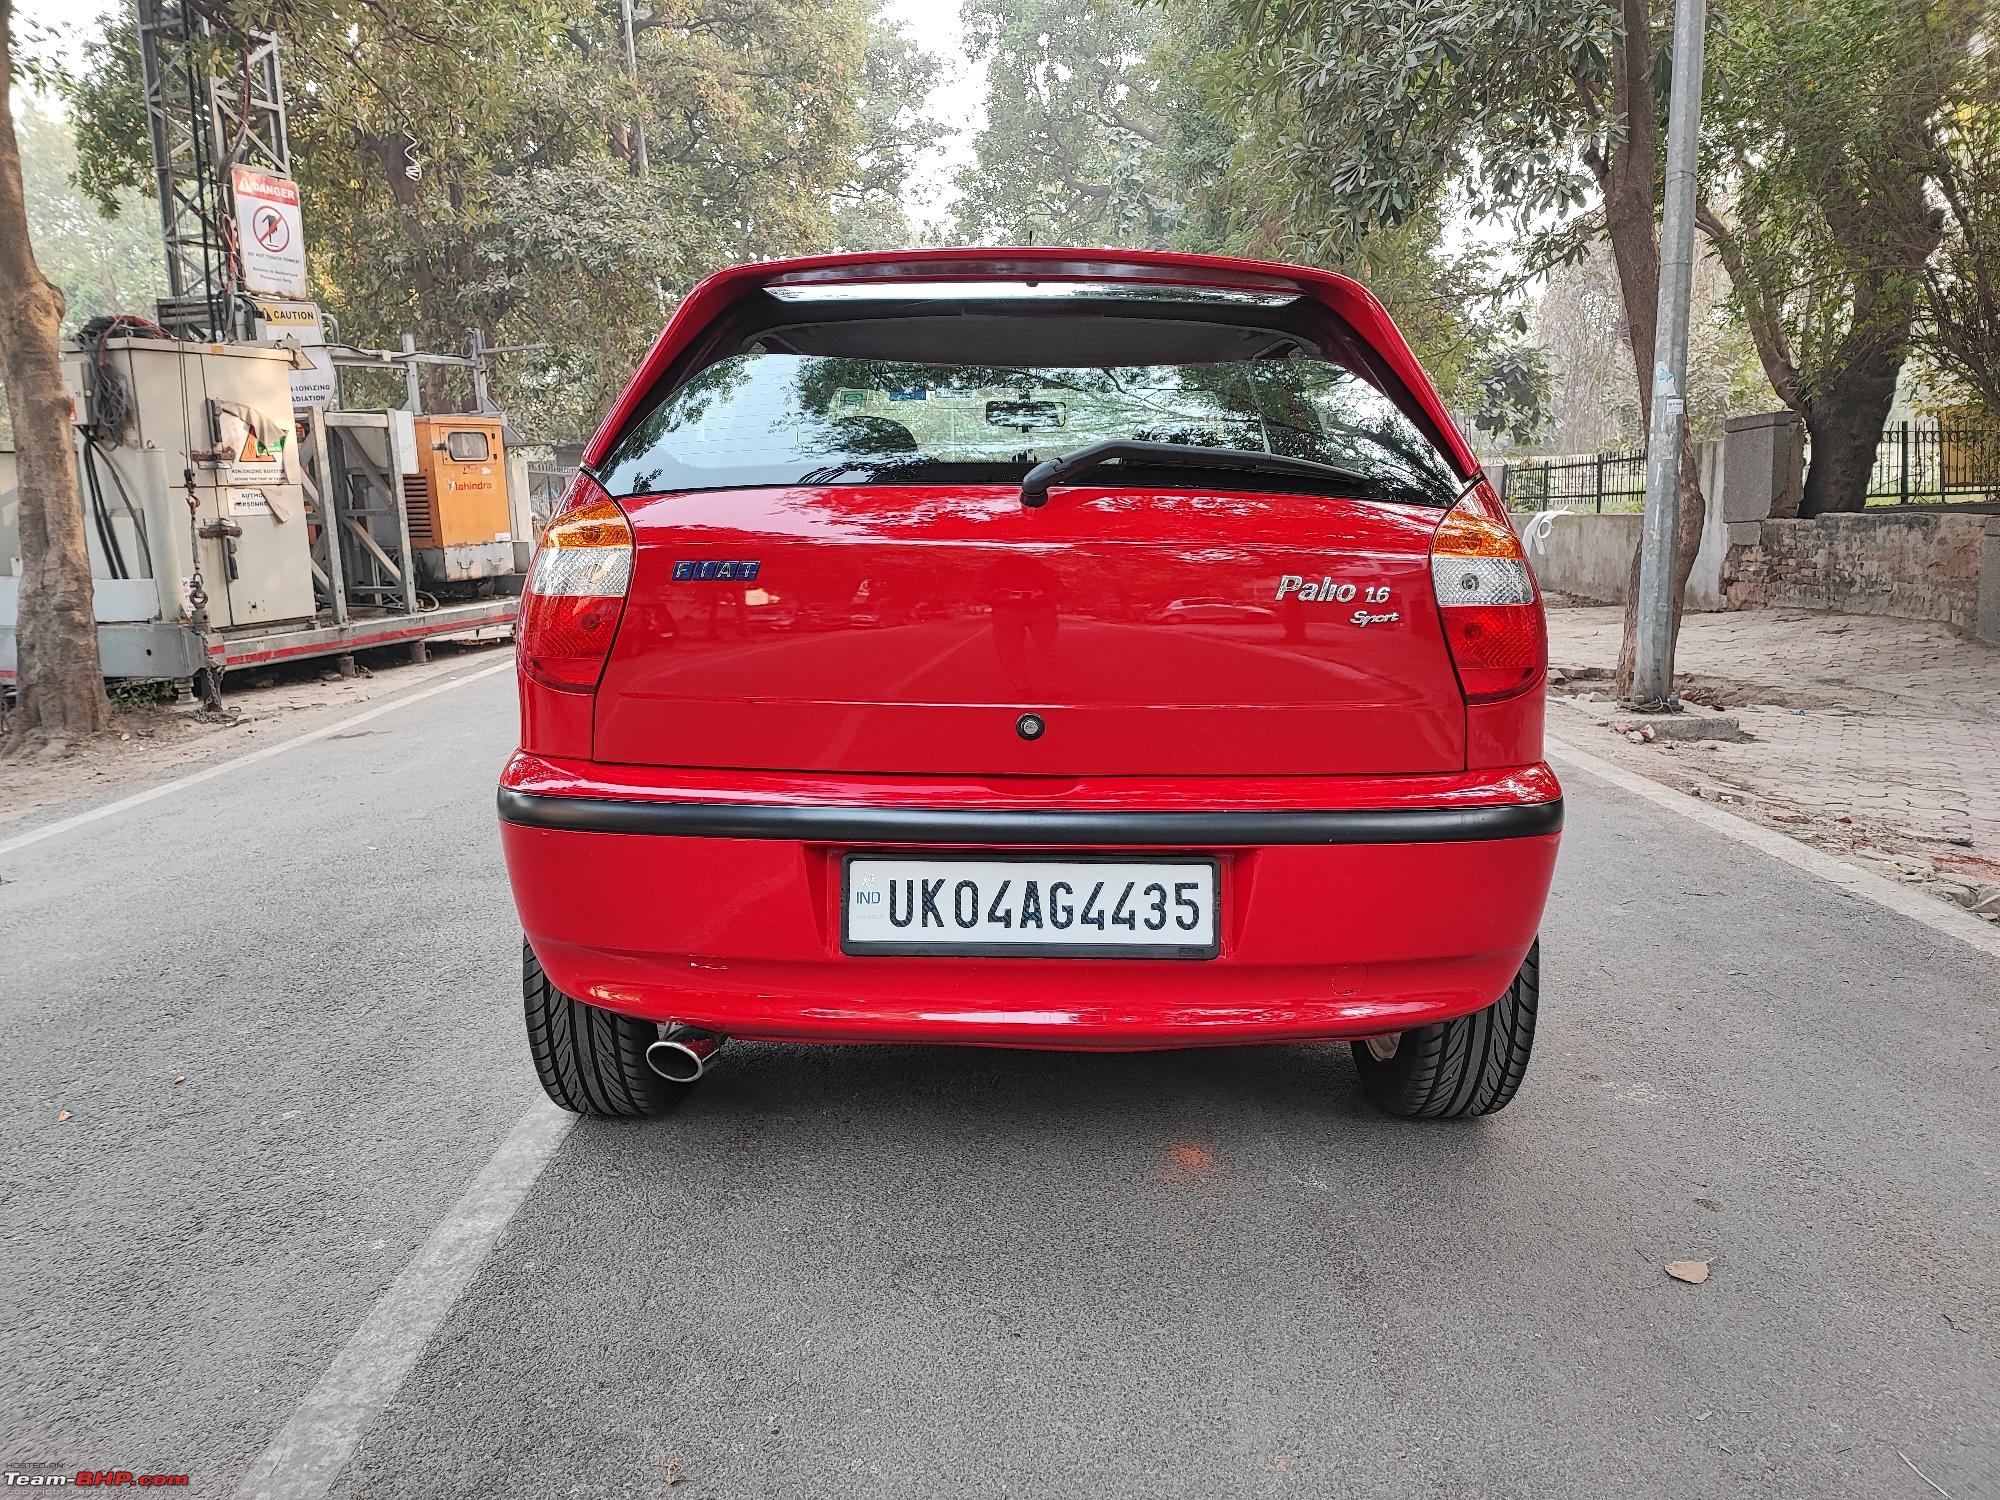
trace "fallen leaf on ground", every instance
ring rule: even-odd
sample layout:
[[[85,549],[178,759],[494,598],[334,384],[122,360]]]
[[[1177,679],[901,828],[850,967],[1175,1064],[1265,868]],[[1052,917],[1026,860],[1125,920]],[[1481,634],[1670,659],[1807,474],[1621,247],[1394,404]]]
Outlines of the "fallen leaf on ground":
[[[1708,1279],[1710,1264],[1709,1260],[1678,1260],[1666,1263],[1665,1268],[1668,1275],[1682,1282],[1698,1285],[1704,1283]]]

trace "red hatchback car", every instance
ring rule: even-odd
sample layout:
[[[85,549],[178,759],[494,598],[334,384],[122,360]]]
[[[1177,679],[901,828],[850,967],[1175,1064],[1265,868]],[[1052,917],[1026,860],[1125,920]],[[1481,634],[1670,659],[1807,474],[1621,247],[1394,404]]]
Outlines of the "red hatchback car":
[[[1541,755],[1546,633],[1539,595],[1505,511],[1384,308],[1353,280],[1323,271],[1177,254],[1036,248],[845,255],[735,267],[688,296],[599,430],[535,560],[518,625],[522,735],[498,793],[505,854],[524,932],[530,1050],[550,1096],[584,1114],[651,1115],[671,1106],[725,1038],[1124,1050],[1348,1038],[1366,1092],[1390,1113],[1438,1118],[1498,1110],[1520,1085],[1536,1023],[1539,927],[1557,851],[1562,792]]]

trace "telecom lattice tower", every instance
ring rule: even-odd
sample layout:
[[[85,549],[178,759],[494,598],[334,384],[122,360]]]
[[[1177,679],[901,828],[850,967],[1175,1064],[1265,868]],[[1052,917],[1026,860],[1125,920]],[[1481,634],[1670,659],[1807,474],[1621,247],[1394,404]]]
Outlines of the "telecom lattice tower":
[[[249,336],[249,310],[240,295],[240,262],[236,252],[232,168],[243,165],[288,178],[291,174],[288,125],[277,35],[231,24],[224,0],[137,0],[142,77],[168,273],[168,297],[159,303],[159,322],[180,337],[222,342]]]

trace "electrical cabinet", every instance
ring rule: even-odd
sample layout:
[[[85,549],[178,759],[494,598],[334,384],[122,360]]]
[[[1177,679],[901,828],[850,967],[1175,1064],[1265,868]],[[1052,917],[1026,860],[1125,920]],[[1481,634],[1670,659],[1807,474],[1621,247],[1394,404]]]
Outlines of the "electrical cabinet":
[[[193,579],[198,569],[212,629],[262,629],[315,616],[310,536],[291,396],[292,351],[251,345],[209,345],[115,336],[90,349],[65,350],[62,366],[75,406],[79,469],[95,576],[101,580],[153,580],[163,621],[187,620]]]

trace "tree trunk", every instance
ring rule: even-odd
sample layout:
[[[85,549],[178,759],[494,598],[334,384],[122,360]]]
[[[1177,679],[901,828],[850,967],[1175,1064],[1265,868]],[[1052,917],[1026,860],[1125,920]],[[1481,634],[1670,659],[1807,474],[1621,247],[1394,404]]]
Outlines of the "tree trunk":
[[[1653,359],[1658,310],[1659,253],[1654,172],[1658,133],[1653,91],[1649,9],[1644,0],[1622,0],[1624,34],[1612,58],[1613,83],[1608,138],[1596,174],[1604,199],[1606,232],[1615,265],[1635,374],[1642,426],[1649,423],[1653,385]]]
[[[1835,373],[1809,395],[1803,417],[1812,445],[1800,510],[1802,517],[1864,510],[1875,459],[1907,355],[1925,265],[1938,244],[1943,228],[1942,211],[1925,211],[1922,184],[1913,182],[1902,192],[1825,207],[1838,244],[1864,267],[1856,276],[1851,329],[1828,365]]]
[[[98,655],[91,573],[74,458],[70,399],[62,379],[58,341],[65,300],[42,274],[33,256],[27,221],[18,145],[11,110],[11,0],[0,0],[0,354],[16,445],[22,571],[15,631],[17,705],[7,719],[5,747],[11,754],[32,747],[56,753],[108,728],[109,712]]]
[[[1811,461],[1805,476],[1800,512],[1804,517],[1864,510],[1878,449],[1893,402],[1903,358],[1901,352],[1876,350],[1855,360],[1828,386],[1809,399],[1804,421],[1811,442]]]
[[[1642,421],[1650,427],[1658,309],[1659,247],[1656,221],[1655,170],[1658,134],[1649,7],[1644,0],[1622,0],[1623,34],[1612,60],[1613,90],[1610,138],[1596,174],[1605,197],[1606,230],[1616,266],[1636,378]],[[1678,479],[1672,634],[1678,639],[1685,587],[1698,550],[1706,512],[1693,441],[1684,428]],[[1620,699],[1629,698],[1635,669],[1640,548],[1634,547],[1615,684]]]

